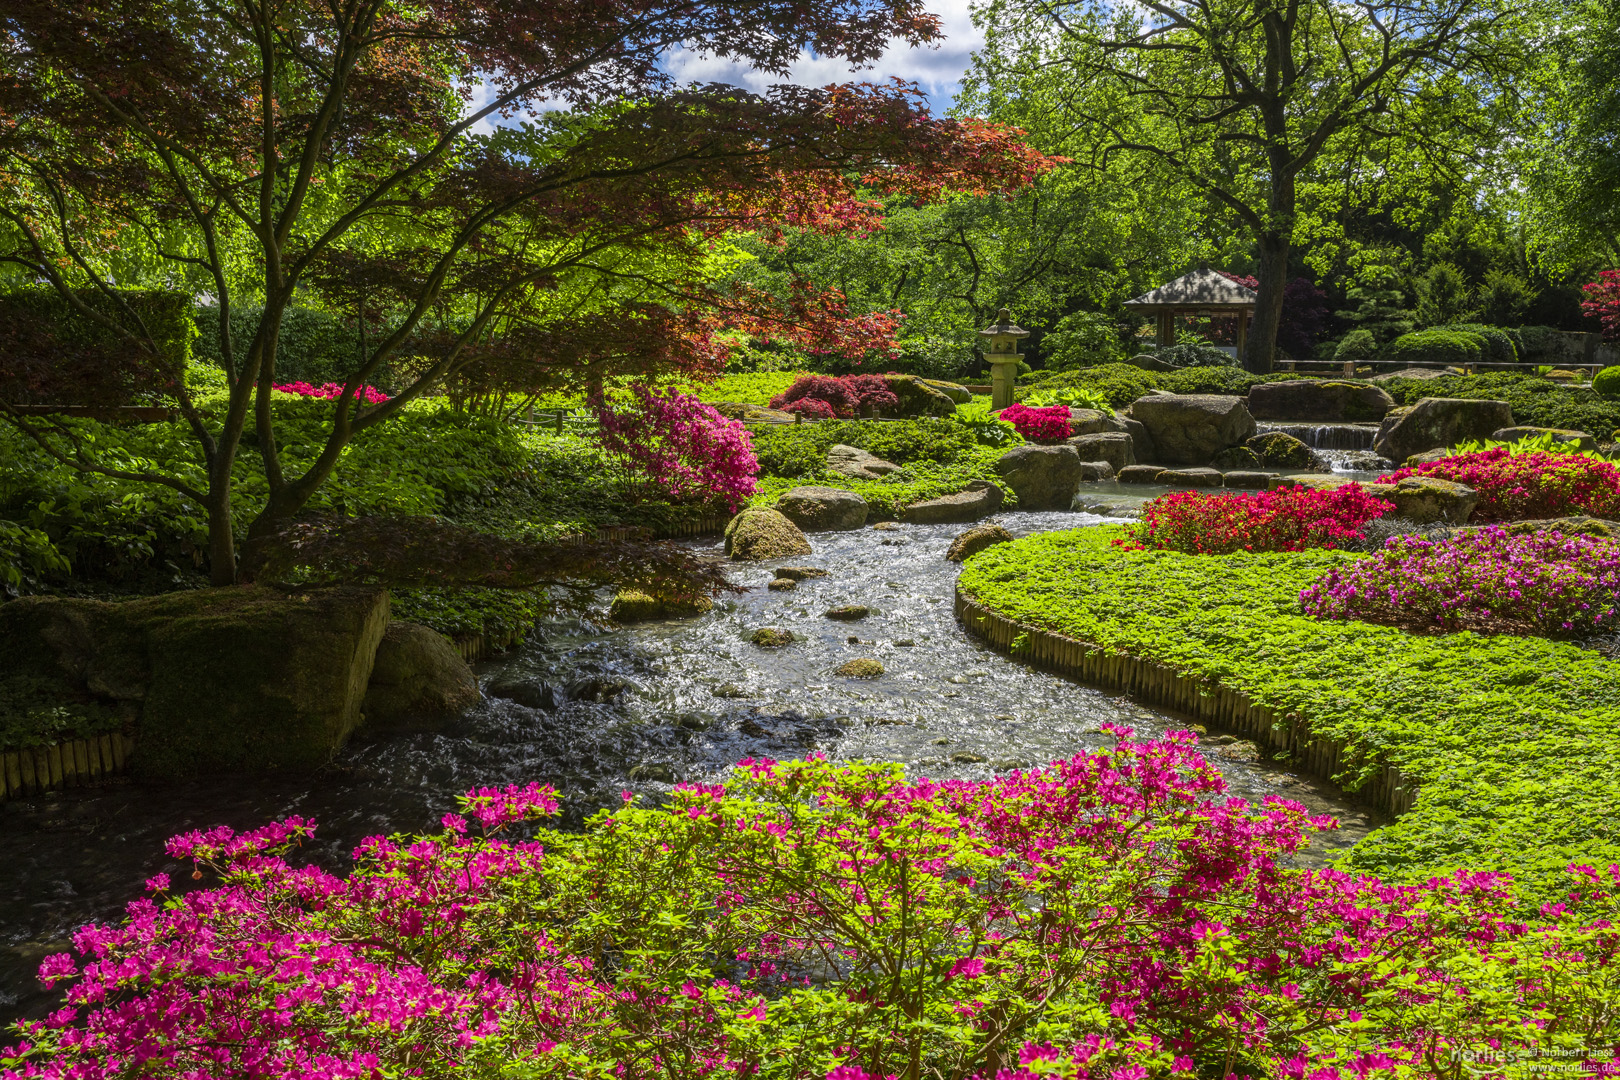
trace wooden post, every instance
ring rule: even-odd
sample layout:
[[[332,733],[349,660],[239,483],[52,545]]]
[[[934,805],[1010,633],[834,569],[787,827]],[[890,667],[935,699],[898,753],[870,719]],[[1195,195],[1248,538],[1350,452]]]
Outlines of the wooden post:
[[[1237,329],[1236,338],[1237,358],[1240,365],[1244,362],[1248,316],[1248,312],[1239,308],[1237,315]]]
[[[1158,342],[1161,347],[1173,345],[1175,333],[1174,324],[1174,311],[1166,309],[1159,312],[1159,327]]]

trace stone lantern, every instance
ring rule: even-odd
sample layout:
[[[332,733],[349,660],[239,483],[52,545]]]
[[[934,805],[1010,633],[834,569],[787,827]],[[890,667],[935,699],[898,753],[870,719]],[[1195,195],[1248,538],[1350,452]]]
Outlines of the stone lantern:
[[[1017,351],[1019,340],[1029,333],[1011,322],[1008,309],[1004,307],[998,311],[996,324],[979,331],[991,369],[992,393],[992,409],[998,411],[1014,404],[1014,387],[1019,363],[1024,357]]]

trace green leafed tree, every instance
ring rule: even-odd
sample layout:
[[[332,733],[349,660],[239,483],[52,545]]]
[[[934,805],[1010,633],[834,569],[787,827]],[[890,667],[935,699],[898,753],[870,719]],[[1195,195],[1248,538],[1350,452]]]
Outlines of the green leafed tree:
[[[1525,16],[1514,0],[1028,0],[992,0],[977,11],[988,38],[963,95],[968,104],[1053,137],[1048,147],[1104,171],[1127,159],[1144,162],[1183,193],[1236,220],[1251,241],[1259,297],[1245,363],[1254,371],[1269,371],[1305,188],[1324,178],[1356,173],[1356,187],[1380,183],[1380,163],[1421,154],[1447,161],[1499,137],[1500,114],[1511,105],[1504,90],[1518,61],[1512,35]]]

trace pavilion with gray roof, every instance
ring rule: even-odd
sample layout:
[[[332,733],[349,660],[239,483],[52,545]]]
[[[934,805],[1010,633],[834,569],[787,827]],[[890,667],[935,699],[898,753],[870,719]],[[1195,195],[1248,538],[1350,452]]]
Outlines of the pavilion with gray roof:
[[[1126,309],[1143,314],[1156,314],[1158,318],[1158,342],[1161,346],[1174,345],[1174,318],[1177,314],[1206,316],[1233,313],[1237,319],[1237,356],[1242,357],[1246,340],[1247,324],[1252,318],[1257,299],[1255,291],[1207,268],[1199,268],[1124,303]]]

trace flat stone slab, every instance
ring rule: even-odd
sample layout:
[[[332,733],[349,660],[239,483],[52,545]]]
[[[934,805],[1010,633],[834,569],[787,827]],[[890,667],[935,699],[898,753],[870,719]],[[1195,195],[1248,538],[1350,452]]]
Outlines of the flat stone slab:
[[[1272,480],[1269,486],[1273,489],[1297,486],[1328,490],[1334,489],[1356,481],[1348,477],[1332,474],[1297,474],[1289,476],[1279,476]]]
[[[1224,486],[1228,488],[1243,489],[1265,490],[1269,488],[1272,480],[1278,478],[1280,474],[1272,472],[1250,471],[1229,471],[1224,474]]]
[[[1159,475],[1167,470],[1163,466],[1155,465],[1131,465],[1117,471],[1116,479],[1123,484],[1150,484],[1158,482]]]
[[[1106,481],[1114,479],[1116,474],[1114,466],[1107,461],[1081,461],[1081,481]]]
[[[1155,482],[1174,487],[1204,487],[1215,488],[1224,486],[1224,475],[1218,470],[1206,467],[1181,469],[1168,469],[1159,473]]]
[[[965,491],[908,505],[900,511],[900,520],[912,524],[931,524],[964,523],[978,520],[996,512],[1004,502],[1004,494],[1000,488],[985,481],[973,481]]]

